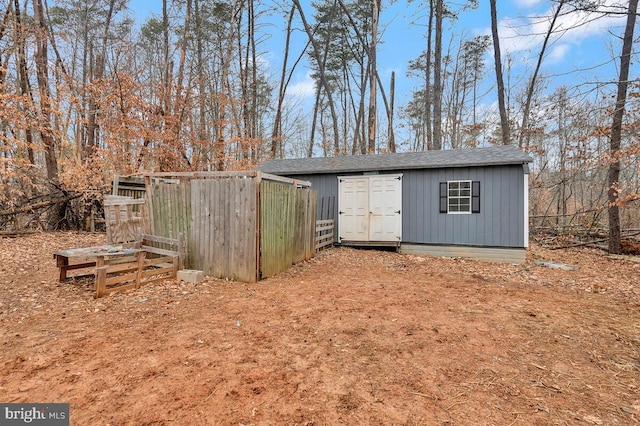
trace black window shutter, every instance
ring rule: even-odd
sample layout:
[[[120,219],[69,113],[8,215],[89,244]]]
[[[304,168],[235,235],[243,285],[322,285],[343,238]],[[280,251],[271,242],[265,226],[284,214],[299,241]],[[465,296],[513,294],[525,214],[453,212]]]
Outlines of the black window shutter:
[[[471,212],[474,213],[480,213],[480,182],[478,181],[473,181],[472,184],[472,197],[471,208],[472,206]]]
[[[448,211],[447,182],[440,182],[439,199],[439,209],[440,213],[447,213]]]

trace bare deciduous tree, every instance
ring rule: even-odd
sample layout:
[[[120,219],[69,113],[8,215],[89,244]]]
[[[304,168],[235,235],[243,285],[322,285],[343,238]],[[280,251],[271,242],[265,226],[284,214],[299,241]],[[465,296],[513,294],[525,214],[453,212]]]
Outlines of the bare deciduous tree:
[[[619,154],[621,149],[622,129],[624,115],[626,107],[627,91],[629,83],[629,73],[638,0],[630,0],[628,9],[626,26],[623,38],[622,52],[620,58],[620,72],[617,87],[617,92],[615,108],[611,127],[610,144],[610,152],[611,162],[608,173],[608,181],[609,187],[608,192],[609,242],[609,252],[616,254],[621,253],[621,237],[619,203],[618,195],[621,163]]]
[[[505,103],[505,90],[502,70],[502,66],[497,16],[496,0],[490,0],[491,12],[491,23],[494,51],[494,57],[496,78],[498,103],[499,109],[502,141],[503,145],[509,145],[511,141],[509,118]]]

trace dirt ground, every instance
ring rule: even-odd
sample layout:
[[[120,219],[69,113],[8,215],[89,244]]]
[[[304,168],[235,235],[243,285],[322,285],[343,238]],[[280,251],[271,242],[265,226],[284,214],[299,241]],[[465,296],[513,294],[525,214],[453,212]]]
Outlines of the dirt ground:
[[[94,300],[90,279],[74,279],[59,284],[52,251],[105,243],[103,234],[52,233],[0,239],[0,402],[70,402],[72,425],[338,425],[582,425],[634,425],[640,422],[640,262],[606,258],[600,251],[581,249],[555,251],[532,246],[526,265],[503,265],[466,260],[408,256],[390,252],[334,248],[273,278],[254,284],[209,279],[199,284],[168,281]],[[541,258],[580,266],[578,271],[566,271],[533,264]]]

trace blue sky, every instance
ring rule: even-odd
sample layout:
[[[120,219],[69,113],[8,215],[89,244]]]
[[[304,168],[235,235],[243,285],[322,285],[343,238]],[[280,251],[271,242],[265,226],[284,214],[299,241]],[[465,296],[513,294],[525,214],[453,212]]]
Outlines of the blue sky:
[[[559,18],[555,27],[562,30],[552,37],[541,71],[542,75],[551,76],[550,86],[582,84],[581,88],[586,91],[599,82],[615,82],[621,45],[618,37],[623,33],[626,16],[593,18],[597,15],[582,13],[573,13]],[[418,1],[407,2],[382,0],[383,8],[380,21],[382,42],[378,51],[378,70],[386,87],[389,83],[391,71],[396,71],[396,105],[401,108],[410,99],[412,90],[419,88],[420,80],[406,78],[407,63],[418,56],[425,48],[425,38],[428,9]],[[544,36],[557,3],[546,0],[500,0],[498,4],[498,15],[503,63],[507,63],[507,55],[511,60],[510,76],[512,85],[524,85],[534,69]],[[461,11],[457,20],[445,22],[447,36],[470,38],[483,34],[490,34],[490,14],[488,1],[481,0],[478,9]],[[264,60],[275,80],[279,74],[283,55],[285,18],[283,11],[282,15],[274,14],[269,17],[269,25],[262,26],[270,35],[262,46]],[[288,91],[290,96],[310,100],[313,96],[313,81],[310,77],[308,68],[303,62],[297,69]],[[140,23],[151,13],[160,14],[161,1],[132,0],[130,8]],[[488,109],[495,101],[492,88],[494,75],[492,49],[487,55],[486,101]],[[295,58],[306,41],[306,35],[298,30],[294,35],[290,58]],[[623,0],[604,0],[614,10],[618,4],[623,9],[629,4]],[[307,19],[312,21],[313,11],[308,0],[302,0],[303,7],[307,8]],[[271,8],[276,3],[264,0],[262,8]],[[444,40],[445,47],[450,40]]]
[[[565,30],[552,37],[540,72],[553,77],[552,85],[615,81],[620,44],[614,36],[622,35],[626,17],[606,17],[594,20],[595,14],[575,13],[558,19],[556,28]],[[425,48],[426,42],[424,37],[428,11],[418,1],[409,3],[400,1],[390,5],[385,5],[381,18],[383,43],[379,47],[378,55],[379,71],[384,81],[388,82],[392,70],[396,72],[396,80],[398,96],[396,104],[402,105],[409,101],[412,89],[418,88],[419,80],[405,78],[409,60],[416,58]],[[512,84],[518,84],[519,80],[526,81],[535,66],[544,36],[550,25],[550,19],[556,6],[554,2],[538,0],[511,0],[498,2],[498,15],[503,61],[508,54],[512,60]],[[490,35],[490,13],[488,1],[481,1],[479,8],[461,12],[455,22],[445,22],[448,34],[458,38],[464,35],[468,38],[484,34]],[[301,69],[296,74],[290,92],[305,96],[313,96],[313,83],[306,71]],[[487,55],[489,80],[493,83],[492,49]],[[265,55],[268,60],[278,64],[281,59],[276,52],[283,51],[279,49]],[[617,1],[608,1],[613,5]]]

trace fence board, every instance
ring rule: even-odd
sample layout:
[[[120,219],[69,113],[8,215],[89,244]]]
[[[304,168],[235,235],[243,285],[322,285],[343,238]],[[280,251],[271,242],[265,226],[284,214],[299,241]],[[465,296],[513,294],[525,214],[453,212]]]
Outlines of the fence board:
[[[295,207],[295,188],[291,185],[277,182],[262,180],[260,189],[261,203],[261,277],[268,277],[284,270],[293,263],[293,245],[292,236],[294,224],[293,220]]]
[[[315,252],[315,240],[314,242],[315,229],[314,225],[315,221],[317,193],[309,189],[298,188],[295,194],[296,198],[295,221],[295,229],[293,237],[293,245],[294,249],[293,258],[293,264],[303,260],[307,260],[314,256]]]
[[[136,199],[144,199],[146,192],[144,178],[142,177],[134,177],[130,176],[128,177],[115,175],[112,184],[112,195],[130,197]]]
[[[306,244],[305,233],[306,229],[304,221],[306,217],[306,210],[308,199],[308,191],[300,190],[296,190],[294,200],[295,204],[294,215],[294,237],[292,243],[293,248],[292,259],[292,263],[296,263],[305,260],[305,248]]]
[[[151,220],[152,228],[151,234],[173,239],[177,239],[180,232],[185,238],[184,266],[188,268],[193,267],[195,260],[193,254],[193,247],[190,246],[191,242],[187,237],[191,226],[190,203],[190,182],[169,183],[163,182],[153,182],[147,192],[148,202],[153,220]],[[170,245],[163,243],[157,246],[163,249],[171,249]]]
[[[317,191],[313,190],[309,190],[309,196],[310,198],[308,208],[308,214],[306,218],[306,223],[308,228],[307,239],[306,255],[305,256],[307,260],[315,256],[316,251],[315,244],[315,223],[317,207]]]
[[[192,181],[192,217],[197,218],[197,225],[192,227],[192,234],[190,237],[193,244],[193,248],[197,261],[196,266],[204,271],[204,265],[212,265],[212,260],[211,253],[214,250],[203,250],[203,247],[212,247],[212,238],[209,218],[211,214],[210,200],[206,197],[205,192],[206,188],[202,181]]]
[[[316,221],[315,230],[315,251],[319,251],[328,246],[333,245],[334,241],[334,232],[335,222],[334,218],[329,220],[320,220]]]
[[[239,275],[246,277],[254,277],[253,281],[258,279],[257,273],[258,261],[256,257],[256,223],[257,214],[255,194],[256,181],[253,179],[237,178],[231,179],[230,192],[226,195],[230,201],[228,216],[231,226],[227,227],[230,233],[229,258],[232,267],[237,264],[243,268]]]

